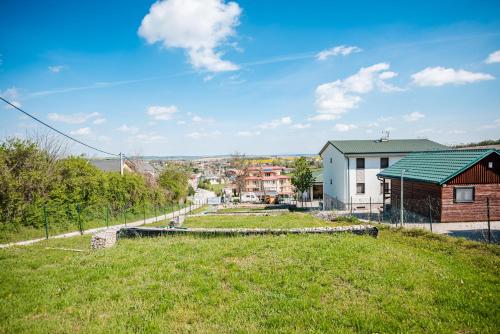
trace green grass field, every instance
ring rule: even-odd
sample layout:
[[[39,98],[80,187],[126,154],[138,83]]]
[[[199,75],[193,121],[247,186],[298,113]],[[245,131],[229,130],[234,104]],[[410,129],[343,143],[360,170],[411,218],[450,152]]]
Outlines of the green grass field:
[[[252,228],[286,228],[309,227],[337,226],[346,225],[352,225],[352,222],[346,222],[330,223],[307,214],[299,213],[285,213],[280,215],[270,216],[234,216],[230,215],[226,216],[213,216],[209,215],[193,217],[187,216],[185,221],[182,227],[191,227],[232,228],[241,228],[245,227]],[[169,224],[165,221],[146,225],[147,226],[165,226]]]
[[[220,333],[301,333],[308,332],[353,333],[390,332],[433,333],[497,333],[500,326],[500,269],[499,247],[432,235],[424,232],[402,231],[383,229],[378,239],[367,236],[341,235],[305,235],[203,238],[190,236],[165,237],[152,239],[122,239],[115,247],[100,251],[79,253],[45,247],[89,248],[90,236],[45,241],[33,246],[0,250],[0,333],[53,333],[185,332]]]

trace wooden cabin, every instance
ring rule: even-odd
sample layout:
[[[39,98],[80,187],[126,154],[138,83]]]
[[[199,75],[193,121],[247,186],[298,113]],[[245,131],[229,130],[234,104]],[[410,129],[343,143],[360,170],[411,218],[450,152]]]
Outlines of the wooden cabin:
[[[387,178],[391,181],[390,203],[393,210],[399,210],[401,201],[401,175],[403,178],[403,199],[405,211],[412,212],[424,217],[429,217],[438,222],[463,222],[486,221],[489,207],[490,221],[500,220],[500,151],[493,149],[469,149],[467,150],[448,150],[411,153],[377,175],[381,182],[386,182]]]

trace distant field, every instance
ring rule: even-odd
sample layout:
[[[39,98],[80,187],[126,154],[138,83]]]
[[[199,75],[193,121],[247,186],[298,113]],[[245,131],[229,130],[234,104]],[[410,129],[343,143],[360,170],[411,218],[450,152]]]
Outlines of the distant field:
[[[219,333],[302,333],[306,332],[355,333],[391,333],[400,332],[423,333],[497,333],[500,326],[498,312],[500,305],[500,251],[498,246],[491,246],[417,232],[382,230],[378,239],[366,236],[342,235],[303,235],[213,238],[185,236],[120,240],[116,247],[102,251],[81,253],[47,248],[56,247],[88,249],[90,236],[46,241],[33,246],[0,250],[0,333],[114,333],[118,332]]]
[[[258,207],[252,207],[246,208],[242,207],[230,208],[225,208],[217,210],[217,212],[223,213],[227,212],[231,213],[236,212],[259,212],[265,210],[273,210],[262,206]]]
[[[327,222],[307,214],[297,213],[286,213],[281,215],[271,216],[214,216],[188,217],[183,226],[188,227],[202,227],[225,228],[240,228],[244,227],[255,228],[288,228],[307,227],[330,226],[338,226],[339,224]]]

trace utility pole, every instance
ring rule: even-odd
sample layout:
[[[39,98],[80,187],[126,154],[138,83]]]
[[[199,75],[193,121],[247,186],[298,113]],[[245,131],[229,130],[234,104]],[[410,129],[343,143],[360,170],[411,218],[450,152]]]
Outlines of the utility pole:
[[[120,151],[120,171],[122,177],[124,174],[124,166],[123,155]]]
[[[407,170],[403,169],[401,171],[401,189],[400,194],[401,192],[400,201],[400,223],[402,228],[404,221],[404,194],[403,196],[404,190],[404,180],[403,178],[404,172]]]

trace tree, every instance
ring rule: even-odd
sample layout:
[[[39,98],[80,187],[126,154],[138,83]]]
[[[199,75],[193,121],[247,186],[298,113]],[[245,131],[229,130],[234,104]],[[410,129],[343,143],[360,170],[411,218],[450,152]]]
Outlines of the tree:
[[[240,153],[236,152],[231,155],[231,166],[237,170],[235,180],[234,182],[236,186],[237,191],[241,202],[241,193],[245,186],[245,180],[248,175],[249,160],[246,158],[245,154]]]
[[[314,179],[308,163],[305,157],[301,157],[295,161],[295,170],[294,174],[292,178],[292,183],[296,188],[299,192],[301,194],[310,189],[313,183]]]
[[[176,201],[182,200],[188,195],[189,189],[188,190],[189,182],[188,184],[189,177],[188,172],[183,168],[179,165],[171,163],[166,165],[159,177],[159,182],[160,186],[169,192],[171,196],[171,200]]]

